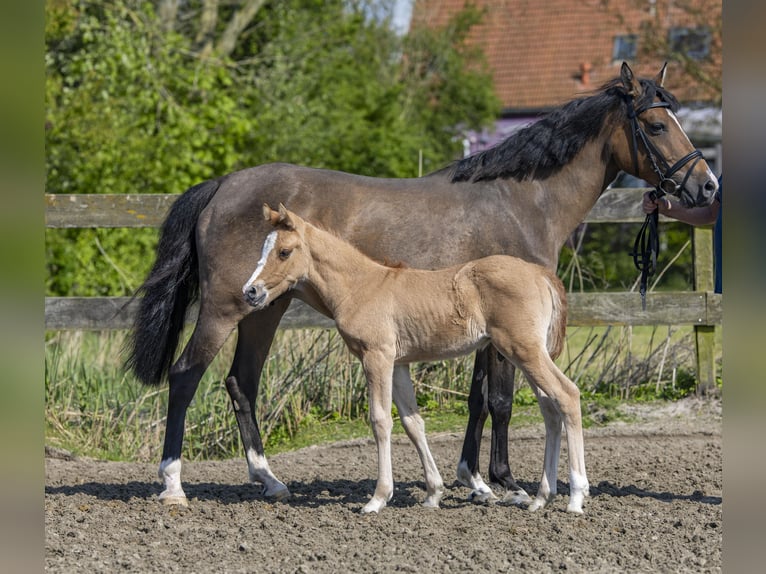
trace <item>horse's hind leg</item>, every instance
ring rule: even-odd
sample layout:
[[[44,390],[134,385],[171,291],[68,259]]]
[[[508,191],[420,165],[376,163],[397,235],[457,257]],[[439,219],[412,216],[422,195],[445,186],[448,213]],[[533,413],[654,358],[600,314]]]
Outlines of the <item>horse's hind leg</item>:
[[[512,475],[508,462],[508,428],[512,410],[514,377],[515,367],[508,361],[504,360],[494,347],[490,346],[477,352],[469,399],[469,419],[458,471],[458,480],[472,489],[470,500],[485,501],[496,497],[482,479],[478,470],[479,452],[483,425],[488,413],[492,418],[492,431],[489,472],[490,481],[500,484],[507,492],[505,498],[513,503],[526,504],[531,500],[525,490],[517,484]]]
[[[508,429],[512,413],[514,390],[515,366],[505,358],[491,345],[489,349],[488,364],[487,404],[491,420],[491,440],[489,470],[489,482],[500,484],[506,491],[505,500],[515,504],[528,502],[530,498],[527,492],[517,484],[513,476],[509,465],[508,444]]]
[[[476,352],[473,371],[472,382],[469,393],[468,403],[469,407],[469,419],[467,425],[459,464],[457,470],[457,478],[460,483],[471,489],[468,499],[479,502],[485,502],[496,498],[479,474],[479,456],[482,433],[488,413],[486,396],[488,348],[484,348]]]
[[[393,372],[393,400],[396,405],[403,426],[408,436],[415,446],[423,466],[427,492],[424,506],[437,508],[444,492],[443,482],[427,443],[424,421],[419,414],[414,390],[407,365],[396,365]]]
[[[162,459],[158,475],[164,481],[165,489],[158,498],[165,504],[176,504],[187,505],[188,501],[181,485],[181,458],[185,418],[188,407],[195,393],[203,374],[224,343],[236,324],[238,317],[226,318],[206,313],[203,305],[193,334],[181,355],[171,368],[169,374],[169,389],[168,410]]]
[[[276,302],[265,310],[246,316],[239,324],[237,345],[232,366],[226,381],[226,387],[231,399],[239,429],[248,465],[250,480],[263,484],[263,495],[278,500],[286,499],[290,494],[285,484],[278,480],[272,472],[266,459],[259,428],[255,415],[255,408],[261,373],[280,320],[291,300],[287,298]]]

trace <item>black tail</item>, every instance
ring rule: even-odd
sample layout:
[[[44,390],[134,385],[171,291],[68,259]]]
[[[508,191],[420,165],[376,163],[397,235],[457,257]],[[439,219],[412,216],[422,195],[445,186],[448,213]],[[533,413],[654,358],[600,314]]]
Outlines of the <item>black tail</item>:
[[[159,385],[171,366],[184,324],[187,308],[197,298],[199,287],[195,233],[198,218],[218,189],[220,181],[209,180],[190,188],[174,202],[162,226],[155,263],[147,278],[134,296],[142,296],[127,348],[126,368],[131,369],[142,382],[149,385]]]

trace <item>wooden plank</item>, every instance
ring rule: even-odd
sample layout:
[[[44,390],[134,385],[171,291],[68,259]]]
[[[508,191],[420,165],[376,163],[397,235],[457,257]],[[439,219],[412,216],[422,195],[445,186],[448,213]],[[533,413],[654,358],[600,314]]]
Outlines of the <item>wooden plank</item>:
[[[706,293],[693,292],[649,292],[646,298],[646,310],[642,309],[640,295],[636,292],[597,293],[568,293],[569,309],[569,325],[704,325],[716,321],[720,322],[720,317],[709,312]]]
[[[160,194],[70,194],[66,195],[46,194],[46,226],[50,228],[78,228],[159,227],[173,202],[177,199],[178,195]]]
[[[46,226],[50,228],[73,228],[160,227],[171,205],[180,196],[175,194],[46,194]],[[646,188],[616,188],[605,191],[584,221],[590,223],[626,222],[641,223],[645,217],[641,209],[641,197]]]
[[[652,325],[661,324],[684,325],[721,324],[720,296],[716,307],[716,298],[712,299],[713,305],[709,307],[707,293],[676,292],[672,293],[648,293],[646,312],[641,309],[640,296],[636,293],[569,293],[569,325]],[[114,330],[130,328],[138,303],[126,297],[48,297],[45,301],[45,329],[58,330]],[[302,302],[294,300],[279,326],[286,329],[305,328],[330,328],[334,326],[334,321],[319,314]],[[196,320],[196,308],[192,308],[187,319],[188,323]]]
[[[45,297],[45,328],[51,330],[119,330],[131,328],[139,302],[128,297]],[[334,321],[318,313],[301,301],[294,300],[283,317],[280,327],[288,329],[305,328],[334,328]],[[186,319],[187,323],[193,323],[197,317],[198,309],[195,304],[189,311]]]

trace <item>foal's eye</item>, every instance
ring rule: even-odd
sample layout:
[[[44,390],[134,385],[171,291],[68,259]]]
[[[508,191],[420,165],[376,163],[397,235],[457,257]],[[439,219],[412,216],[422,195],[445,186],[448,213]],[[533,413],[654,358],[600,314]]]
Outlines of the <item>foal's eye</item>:
[[[664,123],[659,122],[655,122],[657,123],[652,123],[650,126],[650,130],[653,135],[658,135],[663,132],[666,128]]]
[[[291,256],[292,250],[290,249],[281,249],[278,254],[280,259],[285,260]]]

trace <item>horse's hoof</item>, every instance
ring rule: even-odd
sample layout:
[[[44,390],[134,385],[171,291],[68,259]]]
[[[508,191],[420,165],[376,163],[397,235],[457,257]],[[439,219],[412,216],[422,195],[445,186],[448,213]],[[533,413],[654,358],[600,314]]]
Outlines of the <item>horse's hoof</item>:
[[[175,505],[180,506],[187,507],[189,506],[188,499],[184,496],[172,496],[162,497],[161,495],[160,500],[162,504],[168,506]]]
[[[496,495],[490,490],[486,491],[481,491],[475,490],[468,494],[468,501],[478,504],[488,504],[496,502],[498,499]]]
[[[263,495],[265,497],[271,501],[277,502],[285,500],[290,498],[291,494],[288,488],[284,486],[273,491],[268,491],[264,490]]]

